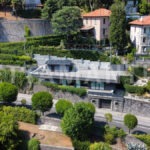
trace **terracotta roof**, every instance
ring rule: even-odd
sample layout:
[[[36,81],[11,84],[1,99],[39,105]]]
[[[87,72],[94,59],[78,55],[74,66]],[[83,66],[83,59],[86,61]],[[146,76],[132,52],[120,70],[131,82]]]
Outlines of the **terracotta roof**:
[[[111,12],[110,10],[103,8],[99,8],[101,9],[98,9],[94,11],[84,14],[83,13],[83,17],[101,17],[110,16]]]
[[[150,16],[146,16],[144,17],[143,17],[137,20],[135,20],[129,23],[129,24],[138,25],[150,25]]]

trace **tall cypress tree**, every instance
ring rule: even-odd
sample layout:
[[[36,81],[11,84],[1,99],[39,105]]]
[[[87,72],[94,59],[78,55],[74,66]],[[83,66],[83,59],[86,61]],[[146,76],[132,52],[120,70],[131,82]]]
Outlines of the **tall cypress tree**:
[[[113,47],[117,50],[118,53],[122,54],[124,50],[126,45],[127,45],[126,28],[126,17],[125,10],[124,6],[125,8],[124,2],[123,2],[120,0],[115,0],[115,2],[111,7],[111,11],[112,13],[110,17],[110,24],[111,22],[110,29],[110,37],[109,37]]]

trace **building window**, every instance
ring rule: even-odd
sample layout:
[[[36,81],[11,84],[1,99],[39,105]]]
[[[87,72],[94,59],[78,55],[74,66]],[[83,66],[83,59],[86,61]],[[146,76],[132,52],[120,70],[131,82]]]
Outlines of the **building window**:
[[[88,19],[86,17],[86,24],[88,24]]]
[[[103,35],[105,35],[105,33],[106,29],[104,27],[103,29]]]
[[[146,33],[146,28],[144,26],[144,33]]]
[[[144,44],[146,40],[146,39],[144,36],[143,41]]]
[[[96,18],[94,18],[94,23],[96,26]]]
[[[105,17],[103,20],[103,24],[105,24]]]

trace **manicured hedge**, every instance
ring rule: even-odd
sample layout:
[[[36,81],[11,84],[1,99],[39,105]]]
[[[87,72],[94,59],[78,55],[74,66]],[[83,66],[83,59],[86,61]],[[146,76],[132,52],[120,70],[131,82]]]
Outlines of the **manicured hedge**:
[[[49,82],[42,82],[43,85],[55,91],[62,90],[60,91],[67,92],[78,95],[81,97],[86,95],[87,93],[86,89],[84,88],[78,88],[70,86],[66,86],[54,84]]]
[[[134,135],[135,137],[142,141],[148,146],[150,147],[150,134],[145,135],[147,134],[144,134],[140,135]]]
[[[131,76],[120,76],[120,83],[124,86],[126,84],[131,84]]]
[[[29,37],[25,38],[27,39],[27,42],[25,42],[29,45],[45,45],[58,46],[63,38],[64,40],[65,38],[66,37],[62,35],[58,36],[60,35],[47,35],[45,36],[41,36]]]
[[[5,114],[9,114],[13,115],[14,118],[18,121],[22,121],[24,122],[36,124],[37,116],[35,112],[31,110],[24,107],[15,107],[7,106],[3,106],[1,111],[5,113]]]
[[[144,94],[146,90],[145,87],[139,86],[130,85],[126,84],[125,86],[125,90],[129,93],[134,93],[138,95],[140,95]]]

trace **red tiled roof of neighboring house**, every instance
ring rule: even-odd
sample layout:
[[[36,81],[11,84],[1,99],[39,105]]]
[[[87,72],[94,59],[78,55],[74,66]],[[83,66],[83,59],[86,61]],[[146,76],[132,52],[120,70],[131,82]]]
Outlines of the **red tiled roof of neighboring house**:
[[[111,14],[111,11],[107,9],[103,8],[99,8],[101,9],[98,9],[88,13],[81,15],[84,17],[107,17],[108,15],[108,18]]]
[[[142,25],[140,26],[145,25],[150,25],[150,16],[146,16],[144,17],[139,18],[141,19],[135,20],[133,21],[128,24],[135,25]]]

